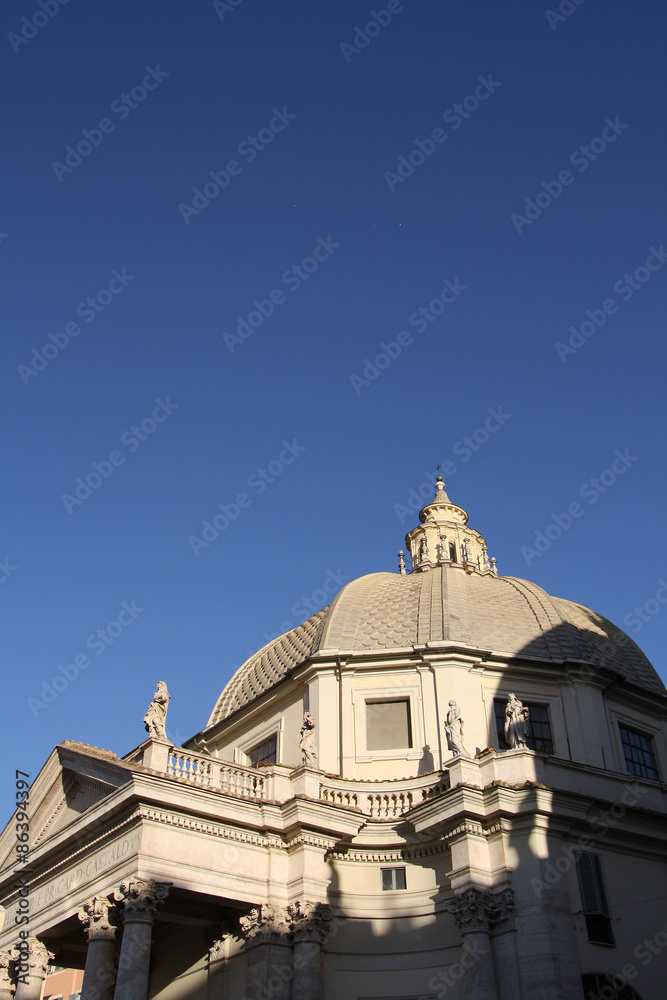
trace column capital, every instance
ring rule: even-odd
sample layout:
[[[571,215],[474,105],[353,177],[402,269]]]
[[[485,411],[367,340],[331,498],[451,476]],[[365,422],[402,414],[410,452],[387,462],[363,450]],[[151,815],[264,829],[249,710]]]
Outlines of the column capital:
[[[10,949],[9,956],[16,969],[16,978],[18,979],[25,975],[44,979],[47,975],[49,963],[54,959],[55,955],[40,939],[32,936],[26,940],[22,939],[17,945]]]
[[[13,964],[12,958],[9,952],[0,952],[0,995],[5,994],[9,992],[13,992],[14,986],[13,976],[10,968]]]
[[[162,904],[168,895],[171,882],[159,882],[152,879],[134,878],[120,884],[119,889],[114,892],[113,899],[124,904],[124,923],[139,922],[152,924],[158,905]]]
[[[114,940],[117,926],[117,907],[108,897],[100,896],[95,896],[85,902],[78,912],[78,916],[83,925],[89,941],[100,939]]]
[[[289,928],[295,941],[313,941],[320,944],[330,929],[330,922],[332,918],[332,912],[329,906],[321,902],[303,901],[298,900],[287,906],[286,911],[289,923]]]
[[[515,930],[515,926],[514,917],[515,913],[514,894],[511,888],[506,888],[498,892],[490,894],[488,906],[490,926],[492,933],[501,933]]]
[[[209,966],[222,961],[226,961],[229,956],[229,947],[231,935],[230,927],[227,923],[223,923],[219,930],[217,937],[211,941],[207,954],[207,962]]]
[[[287,913],[281,909],[277,910],[267,904],[262,904],[261,906],[252,908],[248,914],[238,919],[245,940],[246,948],[265,943],[277,943],[284,939],[289,931],[289,919]]]
[[[489,933],[491,912],[490,896],[488,892],[472,888],[469,888],[447,901],[447,908],[454,917],[458,928],[461,934],[474,933]]]

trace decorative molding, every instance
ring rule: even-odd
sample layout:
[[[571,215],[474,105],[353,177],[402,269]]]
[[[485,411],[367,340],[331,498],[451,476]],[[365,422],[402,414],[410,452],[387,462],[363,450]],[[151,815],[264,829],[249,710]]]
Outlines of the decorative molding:
[[[245,843],[266,849],[273,848],[285,849],[286,845],[278,838],[249,833],[242,830],[224,826],[210,821],[201,821],[183,814],[168,812],[151,807],[140,807],[138,811],[140,818],[176,827],[219,837],[240,843]]]
[[[79,909],[78,916],[83,925],[89,941],[101,939],[115,940],[117,909],[109,898],[102,896],[94,896]]]
[[[134,878],[120,884],[119,889],[114,894],[114,900],[124,903],[124,923],[137,922],[152,923],[157,910],[157,906],[163,903],[167,896],[172,882],[159,882],[149,879]]]
[[[383,851],[359,848],[354,848],[347,850],[330,851],[327,856],[328,860],[339,861],[380,863],[387,862],[397,862],[427,857],[441,854],[450,851],[447,844],[444,840],[428,846],[411,848],[401,848]]]
[[[70,792],[77,783],[77,778],[71,774],[67,776],[63,776],[62,787],[60,790],[60,795],[56,804],[52,809],[44,824],[38,833],[33,843],[33,851],[45,837],[49,829],[53,824],[56,818],[67,804],[67,798]]]
[[[219,936],[211,941],[207,954],[207,963],[209,967],[220,962],[226,962],[229,957],[229,950],[231,934],[229,924],[223,923],[220,927],[218,932]]]

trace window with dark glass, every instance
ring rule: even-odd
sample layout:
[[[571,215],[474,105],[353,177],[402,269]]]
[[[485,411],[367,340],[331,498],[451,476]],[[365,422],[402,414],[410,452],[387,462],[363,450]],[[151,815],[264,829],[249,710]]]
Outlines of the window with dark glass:
[[[405,699],[366,701],[366,748],[370,751],[377,750],[406,749],[413,748],[410,709],[410,700]]]
[[[261,764],[277,763],[277,738],[275,736],[245,754],[251,767]]]
[[[575,856],[579,884],[582,902],[582,911],[585,918],[589,942],[614,945],[615,941],[613,936],[602,876],[600,857],[596,854],[585,852],[577,852]]]
[[[638,776],[657,779],[658,775],[655,756],[652,751],[650,737],[620,725],[619,726],[626,767],[629,772]]]
[[[549,754],[553,753],[553,740],[548,708],[543,705],[524,702],[523,703],[529,710],[527,745],[529,749]],[[504,737],[506,699],[494,699],[494,711],[497,730],[498,746],[500,750],[510,749]]]
[[[382,891],[397,890],[406,890],[406,869],[403,867],[394,867],[390,868],[381,868],[382,886]]]
[[[609,974],[599,973],[582,975],[582,984],[585,1000],[600,1000],[604,998],[608,1000],[642,1000],[641,996],[628,983],[619,984],[619,974],[607,973]]]

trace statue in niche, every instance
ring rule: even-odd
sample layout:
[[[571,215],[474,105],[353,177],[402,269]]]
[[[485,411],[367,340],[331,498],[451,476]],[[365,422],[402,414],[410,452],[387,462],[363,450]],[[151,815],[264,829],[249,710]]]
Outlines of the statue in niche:
[[[165,726],[168,705],[170,697],[165,681],[158,681],[157,688],[152,701],[143,720],[147,731],[151,739],[167,739]]]
[[[462,558],[464,563],[472,563],[472,559],[469,542],[466,537],[463,541],[461,548],[462,548]]]
[[[471,757],[463,742],[463,721],[461,717],[461,711],[455,700],[450,700],[445,725],[445,732],[448,744],[448,748],[460,756]]]
[[[446,536],[445,534],[440,535],[439,557],[439,561],[442,562],[448,561],[448,550]]]
[[[302,754],[302,765],[310,767],[317,767],[318,757],[315,732],[316,728],[316,723],[311,713],[306,711],[303,718],[303,723],[300,731],[301,737],[299,744]]]
[[[504,734],[507,745],[512,749],[527,748],[529,708],[523,706],[522,702],[511,692],[506,703]]]
[[[419,552],[419,559],[420,563],[428,560],[428,547],[425,535],[420,541]]]

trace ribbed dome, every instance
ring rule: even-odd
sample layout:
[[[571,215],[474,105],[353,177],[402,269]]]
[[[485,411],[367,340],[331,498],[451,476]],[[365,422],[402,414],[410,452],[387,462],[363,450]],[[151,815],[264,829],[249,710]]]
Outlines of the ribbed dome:
[[[466,572],[461,565],[440,565],[426,571],[403,575],[385,572],[370,574],[346,584],[329,607],[265,646],[239,669],[221,693],[209,721],[208,728],[245,706],[272,688],[318,651],[347,655],[353,653],[406,650],[429,643],[438,648],[463,644],[473,649],[558,663],[567,660],[587,661],[594,667],[606,667],[645,690],[665,694],[665,687],[645,655],[623,631],[593,611],[569,601],[551,597],[537,585],[518,578],[496,576],[493,572]]]

